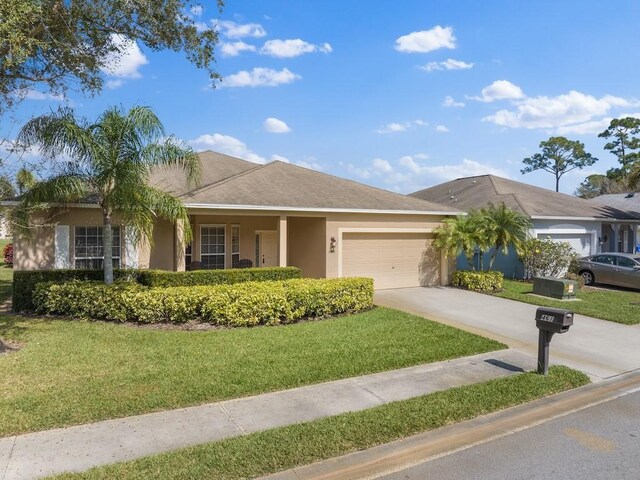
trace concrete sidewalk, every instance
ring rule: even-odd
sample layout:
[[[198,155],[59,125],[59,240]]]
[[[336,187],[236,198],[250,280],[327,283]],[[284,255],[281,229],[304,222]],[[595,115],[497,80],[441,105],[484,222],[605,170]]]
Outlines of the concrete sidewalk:
[[[375,304],[402,310],[498,340],[521,352],[531,355],[537,355],[538,332],[534,322],[537,306],[454,288],[440,287],[436,288],[412,288],[376,291]],[[631,326],[575,314],[573,325],[568,333],[554,336],[551,345],[551,362],[568,366],[585,372],[595,381],[629,372],[640,368],[640,325]],[[571,310],[573,302],[566,302],[566,309]]]
[[[393,401],[402,400],[462,385],[475,383],[535,369],[536,358],[510,349],[469,357],[330,382],[284,391],[199,406],[10,437],[0,438],[0,480],[30,479],[70,471],[82,471],[92,467],[137,458],[193,445],[210,442],[263,430],[369,408]]]

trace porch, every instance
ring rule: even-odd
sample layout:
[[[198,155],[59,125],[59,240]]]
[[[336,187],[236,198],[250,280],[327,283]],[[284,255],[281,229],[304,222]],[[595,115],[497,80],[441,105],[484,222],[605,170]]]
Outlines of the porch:
[[[268,214],[221,214],[193,213],[190,217],[192,232],[192,240],[190,244],[184,244],[181,225],[173,225],[168,222],[158,222],[154,230],[153,239],[153,246],[148,256],[148,268],[182,271],[193,268],[214,269],[225,269],[243,266],[261,267],[294,266],[301,269],[305,277],[322,278],[326,276],[326,254],[329,248],[326,242],[326,218],[322,216],[312,217],[304,217]]]

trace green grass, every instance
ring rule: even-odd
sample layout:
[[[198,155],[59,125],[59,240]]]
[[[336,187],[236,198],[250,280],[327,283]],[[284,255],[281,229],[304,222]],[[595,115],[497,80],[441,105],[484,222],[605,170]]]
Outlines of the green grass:
[[[7,266],[3,262],[2,252],[6,244],[10,243],[10,240],[6,239],[0,239],[0,304],[5,302],[11,295],[13,274],[13,269]]]
[[[567,309],[586,316],[631,325],[640,323],[640,293],[627,291],[601,290],[582,288],[577,293],[577,297],[581,301],[562,301],[530,295],[532,291],[532,283],[516,281],[504,279],[504,290],[493,295],[535,305]],[[639,305],[632,305],[635,301]]]
[[[549,376],[545,377],[532,373],[526,373],[435,393],[358,412],[350,413],[306,423],[280,428],[131,461],[97,468],[80,474],[66,474],[55,478],[92,480],[103,479],[188,479],[201,478],[226,480],[252,478],[368,448],[421,432],[430,430],[586,384],[590,381],[584,374],[562,367],[551,367]]]
[[[501,343],[391,309],[377,308],[363,313],[319,321],[274,327],[241,328],[209,331],[183,331],[140,328],[114,323],[0,316],[0,338],[25,345],[20,351],[0,357],[0,436],[84,423],[234,398],[475,354],[505,348]]]

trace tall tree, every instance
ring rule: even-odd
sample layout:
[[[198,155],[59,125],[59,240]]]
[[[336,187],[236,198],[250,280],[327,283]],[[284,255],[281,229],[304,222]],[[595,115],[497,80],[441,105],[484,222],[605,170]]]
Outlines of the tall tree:
[[[532,225],[530,219],[526,216],[506,206],[504,201],[497,205],[491,204],[480,211],[484,228],[484,233],[488,243],[492,248],[488,269],[492,269],[499,250],[505,255],[509,253],[509,247],[513,246],[519,255],[522,250],[524,244],[529,236],[529,231]]]
[[[34,175],[32,171],[22,166],[16,173],[16,182],[18,189],[18,194],[22,195],[23,194],[37,183],[36,177]]]
[[[627,191],[627,187],[626,182],[622,179],[616,179],[610,178],[606,175],[598,174],[594,174],[588,176],[578,187],[575,193],[575,195],[581,198],[589,199],[606,194],[621,193]]]
[[[524,174],[539,170],[543,170],[553,174],[555,177],[555,191],[559,192],[559,182],[561,177],[565,174],[573,170],[582,168],[593,165],[598,159],[585,151],[584,144],[578,141],[571,141],[564,137],[550,137],[549,139],[540,143],[541,153],[537,153],[531,157],[523,159],[523,163],[527,166],[520,171]]]
[[[194,0],[1,0],[0,5],[0,112],[9,107],[30,89],[39,84],[55,94],[63,93],[71,86],[76,86],[88,93],[93,94],[101,90],[103,83],[103,71],[118,61],[134,41],[138,42],[155,51],[164,50],[183,51],[187,59],[198,67],[206,69],[214,82],[220,76],[213,70],[214,48],[218,41],[216,29],[202,28],[194,12],[202,12],[201,1]],[[208,0],[219,10],[223,5],[223,0]]]
[[[611,141],[604,145],[604,149],[609,151],[617,157],[621,167],[608,170],[607,175],[610,179],[618,180],[625,177],[630,173],[632,166],[640,160],[640,122],[640,118],[628,117],[611,120],[609,127],[597,136]]]
[[[137,242],[143,236],[150,240],[155,217],[182,222],[188,240],[191,233],[187,211],[182,202],[169,194],[150,186],[148,182],[151,168],[175,166],[184,170],[189,181],[193,183],[199,180],[201,167],[198,155],[171,137],[167,137],[159,118],[147,107],[135,107],[126,112],[114,106],[106,111],[93,123],[75,117],[73,110],[65,109],[30,120],[20,131],[18,139],[24,146],[36,146],[45,156],[62,160],[58,172],[49,178],[38,182],[24,193],[18,210],[28,212],[43,204],[67,204],[80,201],[93,202],[99,207],[103,219],[104,283],[113,283],[112,236],[112,223],[114,215],[118,216]]]

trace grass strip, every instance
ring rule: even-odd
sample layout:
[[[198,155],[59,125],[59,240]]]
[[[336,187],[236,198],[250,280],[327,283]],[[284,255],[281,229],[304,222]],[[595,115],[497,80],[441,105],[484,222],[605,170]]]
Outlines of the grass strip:
[[[530,372],[443,391],[408,400],[391,403],[370,409],[257,433],[131,461],[96,468],[80,474],[65,474],[53,478],[70,480],[127,479],[188,479],[201,478],[226,480],[252,478],[364,449],[482,415],[590,383],[585,374],[561,366],[553,366],[547,378]]]
[[[197,331],[162,330],[136,327],[114,323],[0,316],[0,338],[25,346],[20,351],[0,356],[0,436],[92,422],[252,395],[466,356],[506,348],[501,343],[392,309],[378,308],[358,314],[283,326]]]
[[[532,283],[505,279],[503,290],[493,295],[503,298],[541,306],[567,309],[586,316],[610,321],[618,323],[632,325],[640,323],[640,293],[628,291],[600,290],[585,288],[579,289],[576,296],[581,301],[563,301],[531,295],[533,288]]]

